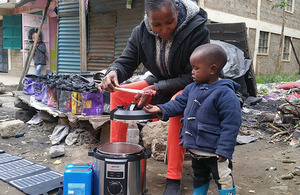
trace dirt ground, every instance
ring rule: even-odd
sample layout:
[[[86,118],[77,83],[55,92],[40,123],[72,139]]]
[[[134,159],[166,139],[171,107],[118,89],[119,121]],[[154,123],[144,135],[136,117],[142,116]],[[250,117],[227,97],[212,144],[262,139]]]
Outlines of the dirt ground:
[[[248,194],[265,195],[296,195],[300,194],[300,171],[295,168],[300,166],[300,151],[299,147],[292,147],[285,143],[281,142],[269,142],[271,134],[265,130],[254,128],[246,130],[259,139],[255,142],[243,145],[237,145],[235,150],[233,162],[233,174],[238,194],[244,195]],[[86,162],[91,162],[93,158],[88,156],[88,150],[97,145],[66,146],[65,156],[51,159],[49,155],[50,141],[48,137],[52,132],[43,130],[43,126],[32,126],[26,128],[26,132],[25,136],[18,138],[0,139],[0,148],[10,154],[20,156],[33,162],[47,166],[56,171],[63,173],[67,164],[71,163]],[[156,161],[151,157],[147,162],[147,195],[155,195],[162,194],[164,189],[167,165],[162,162]],[[187,153],[184,163],[184,168],[181,185],[183,195],[190,195],[193,191],[191,173],[192,173],[190,157]],[[4,95],[0,95],[0,101],[3,101],[3,105],[0,109],[0,116],[13,116],[16,109],[13,105],[14,98],[9,94]],[[23,193],[6,183],[0,181],[0,195],[21,195]],[[212,180],[208,194],[213,195],[218,194],[215,183]],[[244,116],[244,121],[249,127],[253,121],[250,116]],[[280,177],[291,173],[295,176],[292,179],[284,180]],[[295,160],[297,163],[283,163],[283,159]],[[61,160],[60,164],[54,165],[55,160]],[[49,194],[56,194],[55,190]],[[274,107],[269,110],[273,112]],[[270,103],[269,107],[275,103]]]

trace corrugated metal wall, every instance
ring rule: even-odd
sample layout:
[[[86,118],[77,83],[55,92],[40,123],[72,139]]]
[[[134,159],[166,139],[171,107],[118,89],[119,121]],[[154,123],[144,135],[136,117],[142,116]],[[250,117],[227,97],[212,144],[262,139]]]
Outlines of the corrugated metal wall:
[[[97,71],[105,69],[118,57],[119,57],[126,46],[128,40],[134,27],[140,23],[144,16],[144,0],[132,0],[132,9],[126,9],[126,0],[89,0],[89,12],[88,19],[89,17],[88,48],[88,67],[88,71]]]
[[[117,20],[116,37],[115,58],[122,54],[123,49],[125,48],[128,40],[134,27],[140,24],[144,17],[144,0],[133,0],[133,6],[132,10],[122,9],[118,11]]]
[[[95,71],[103,69],[108,66],[114,60],[115,38],[116,14],[116,12],[112,12],[104,14],[99,13],[95,13],[89,14],[89,28],[88,51],[88,71]]]
[[[73,73],[75,74],[81,72],[80,53],[80,38],[79,15],[79,0],[58,0],[58,13],[59,17],[58,30],[58,64],[57,70],[59,74]]]
[[[79,0],[58,0],[58,14],[61,15],[65,14],[68,15],[71,13],[75,13],[75,14],[77,13],[78,15],[79,11]]]

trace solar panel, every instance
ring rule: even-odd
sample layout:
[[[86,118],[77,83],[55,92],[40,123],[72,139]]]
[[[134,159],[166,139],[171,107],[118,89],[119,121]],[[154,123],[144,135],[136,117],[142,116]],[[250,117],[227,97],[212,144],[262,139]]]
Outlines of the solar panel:
[[[2,174],[1,172],[5,172],[11,170],[23,167],[27,167],[26,166],[34,164],[34,163],[24,159],[20,159],[22,160],[19,160],[3,164],[0,164],[0,172]]]
[[[22,157],[15,156],[11,156],[6,158],[1,158],[0,160],[0,164],[7,163],[12,161],[16,161],[17,160],[22,159]]]
[[[63,177],[63,175],[59,173],[52,171],[48,171],[50,172],[47,172],[31,176],[20,179],[15,180],[8,182],[10,183],[16,187],[22,190],[22,189],[37,185],[52,180],[62,177]]]
[[[31,166],[24,167],[17,169],[12,170],[4,173],[1,173],[0,178],[0,179],[5,180],[10,180],[14,178],[22,176],[28,174],[36,172],[44,169],[48,169],[48,167],[43,166],[35,164],[33,165],[29,165]]]
[[[4,153],[2,154],[0,154],[0,159],[3,158],[5,158],[11,156],[10,154]]]

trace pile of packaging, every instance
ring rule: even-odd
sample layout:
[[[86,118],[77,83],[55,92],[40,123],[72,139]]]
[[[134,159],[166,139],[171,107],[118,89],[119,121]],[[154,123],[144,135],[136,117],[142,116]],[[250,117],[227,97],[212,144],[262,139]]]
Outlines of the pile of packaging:
[[[64,75],[59,75],[49,72],[44,75],[39,76],[33,75],[26,75],[25,79],[23,93],[30,95],[34,95],[36,101],[39,101],[49,107],[53,107],[62,112],[71,112],[77,115],[101,115],[103,111],[103,94],[98,91],[96,82],[91,81],[83,76],[78,74]]]

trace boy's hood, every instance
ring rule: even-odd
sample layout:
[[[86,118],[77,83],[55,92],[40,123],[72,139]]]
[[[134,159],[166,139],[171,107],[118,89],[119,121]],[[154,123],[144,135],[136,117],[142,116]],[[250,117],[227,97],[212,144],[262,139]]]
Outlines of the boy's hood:
[[[230,79],[223,79],[219,80],[211,84],[201,84],[203,85],[200,87],[204,87],[209,89],[223,87],[228,87],[234,91],[234,92],[238,91],[238,90],[240,87],[240,85],[232,80]]]
[[[205,22],[208,14],[203,10],[200,11],[200,9],[195,3],[190,0],[176,0],[176,1],[178,4],[178,9],[179,14],[178,19],[178,24],[173,36],[175,36],[183,27],[187,25],[187,24],[192,18],[198,14],[200,14],[203,18]],[[149,24],[147,15],[145,14],[144,18],[144,22],[149,33],[155,36],[158,36],[158,34],[153,31],[152,30],[150,24]]]

